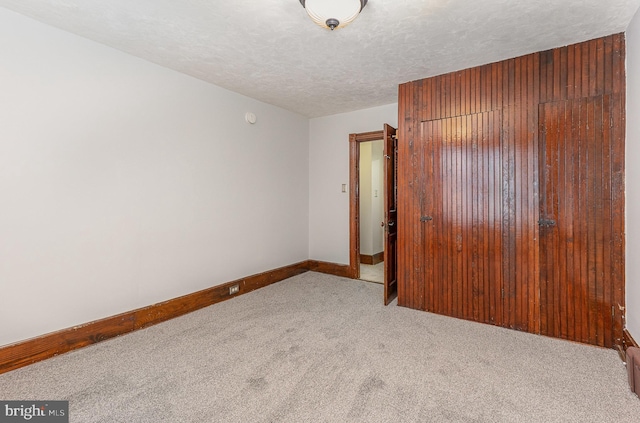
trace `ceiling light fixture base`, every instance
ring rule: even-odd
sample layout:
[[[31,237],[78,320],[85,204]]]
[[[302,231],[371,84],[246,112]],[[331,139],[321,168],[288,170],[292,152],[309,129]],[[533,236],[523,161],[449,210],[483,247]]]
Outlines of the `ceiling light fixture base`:
[[[332,30],[346,26],[356,18],[367,4],[368,0],[299,0],[309,16],[315,23],[324,28]]]

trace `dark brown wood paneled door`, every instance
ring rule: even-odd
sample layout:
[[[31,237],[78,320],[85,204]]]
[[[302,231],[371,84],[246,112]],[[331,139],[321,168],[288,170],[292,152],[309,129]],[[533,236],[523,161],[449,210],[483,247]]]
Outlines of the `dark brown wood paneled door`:
[[[625,303],[625,214],[625,36],[621,33],[576,44],[406,83],[399,86],[398,305],[611,348],[622,344]]]
[[[423,122],[420,136],[424,151],[424,173],[426,180],[420,219],[426,259],[425,268],[426,295],[424,301],[424,310],[499,325],[503,324],[503,298],[504,294],[502,221],[503,217],[503,186],[501,118],[502,110]]]
[[[385,227],[384,238],[384,299],[385,305],[388,305],[391,301],[397,297],[397,189],[397,148],[396,129],[384,123],[383,135],[384,145],[384,205],[385,220],[384,223]]]
[[[621,313],[616,307],[623,303],[623,277],[618,270],[622,263],[622,233],[618,233],[617,226],[622,224],[623,197],[622,182],[614,177],[624,147],[622,141],[616,139],[612,123],[612,96],[606,95],[584,99],[549,103],[539,105],[540,167],[540,291],[540,333],[547,335],[608,347],[618,344],[621,333]]]

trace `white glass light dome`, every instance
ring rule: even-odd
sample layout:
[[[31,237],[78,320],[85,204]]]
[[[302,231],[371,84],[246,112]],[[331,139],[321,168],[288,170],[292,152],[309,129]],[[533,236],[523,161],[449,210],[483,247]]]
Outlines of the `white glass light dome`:
[[[356,18],[367,3],[368,0],[300,0],[300,2],[306,10],[311,19],[316,23],[321,26],[332,30],[336,28],[341,28],[347,25]]]

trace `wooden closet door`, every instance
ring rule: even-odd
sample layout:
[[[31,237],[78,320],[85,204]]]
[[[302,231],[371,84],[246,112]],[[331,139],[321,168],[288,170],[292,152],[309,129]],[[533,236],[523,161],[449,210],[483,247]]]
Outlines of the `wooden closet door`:
[[[612,135],[612,96],[607,95],[590,98],[541,104],[539,108],[540,133],[540,270],[541,284],[540,313],[541,319],[540,332],[546,335],[608,347],[614,346],[621,335],[616,319],[620,314],[616,307],[623,288],[623,282],[617,269],[622,265],[622,233],[617,233],[623,208],[622,182],[613,179],[617,158],[623,154],[623,143]]]
[[[398,297],[399,305],[597,345],[620,345],[624,326],[625,300],[624,230],[625,56],[624,33],[403,84],[399,86]]]
[[[424,270],[425,291],[424,310],[477,321],[501,325],[503,321],[503,238],[502,234],[503,184],[501,129],[501,110],[465,116],[422,122],[420,138],[423,147],[424,191],[420,217],[426,262]]]

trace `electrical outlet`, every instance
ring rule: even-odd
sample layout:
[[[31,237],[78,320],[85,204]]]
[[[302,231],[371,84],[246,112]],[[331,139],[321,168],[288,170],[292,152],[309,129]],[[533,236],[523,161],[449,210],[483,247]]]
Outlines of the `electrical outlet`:
[[[232,295],[237,294],[239,291],[239,285],[237,284],[229,287],[229,294]]]

